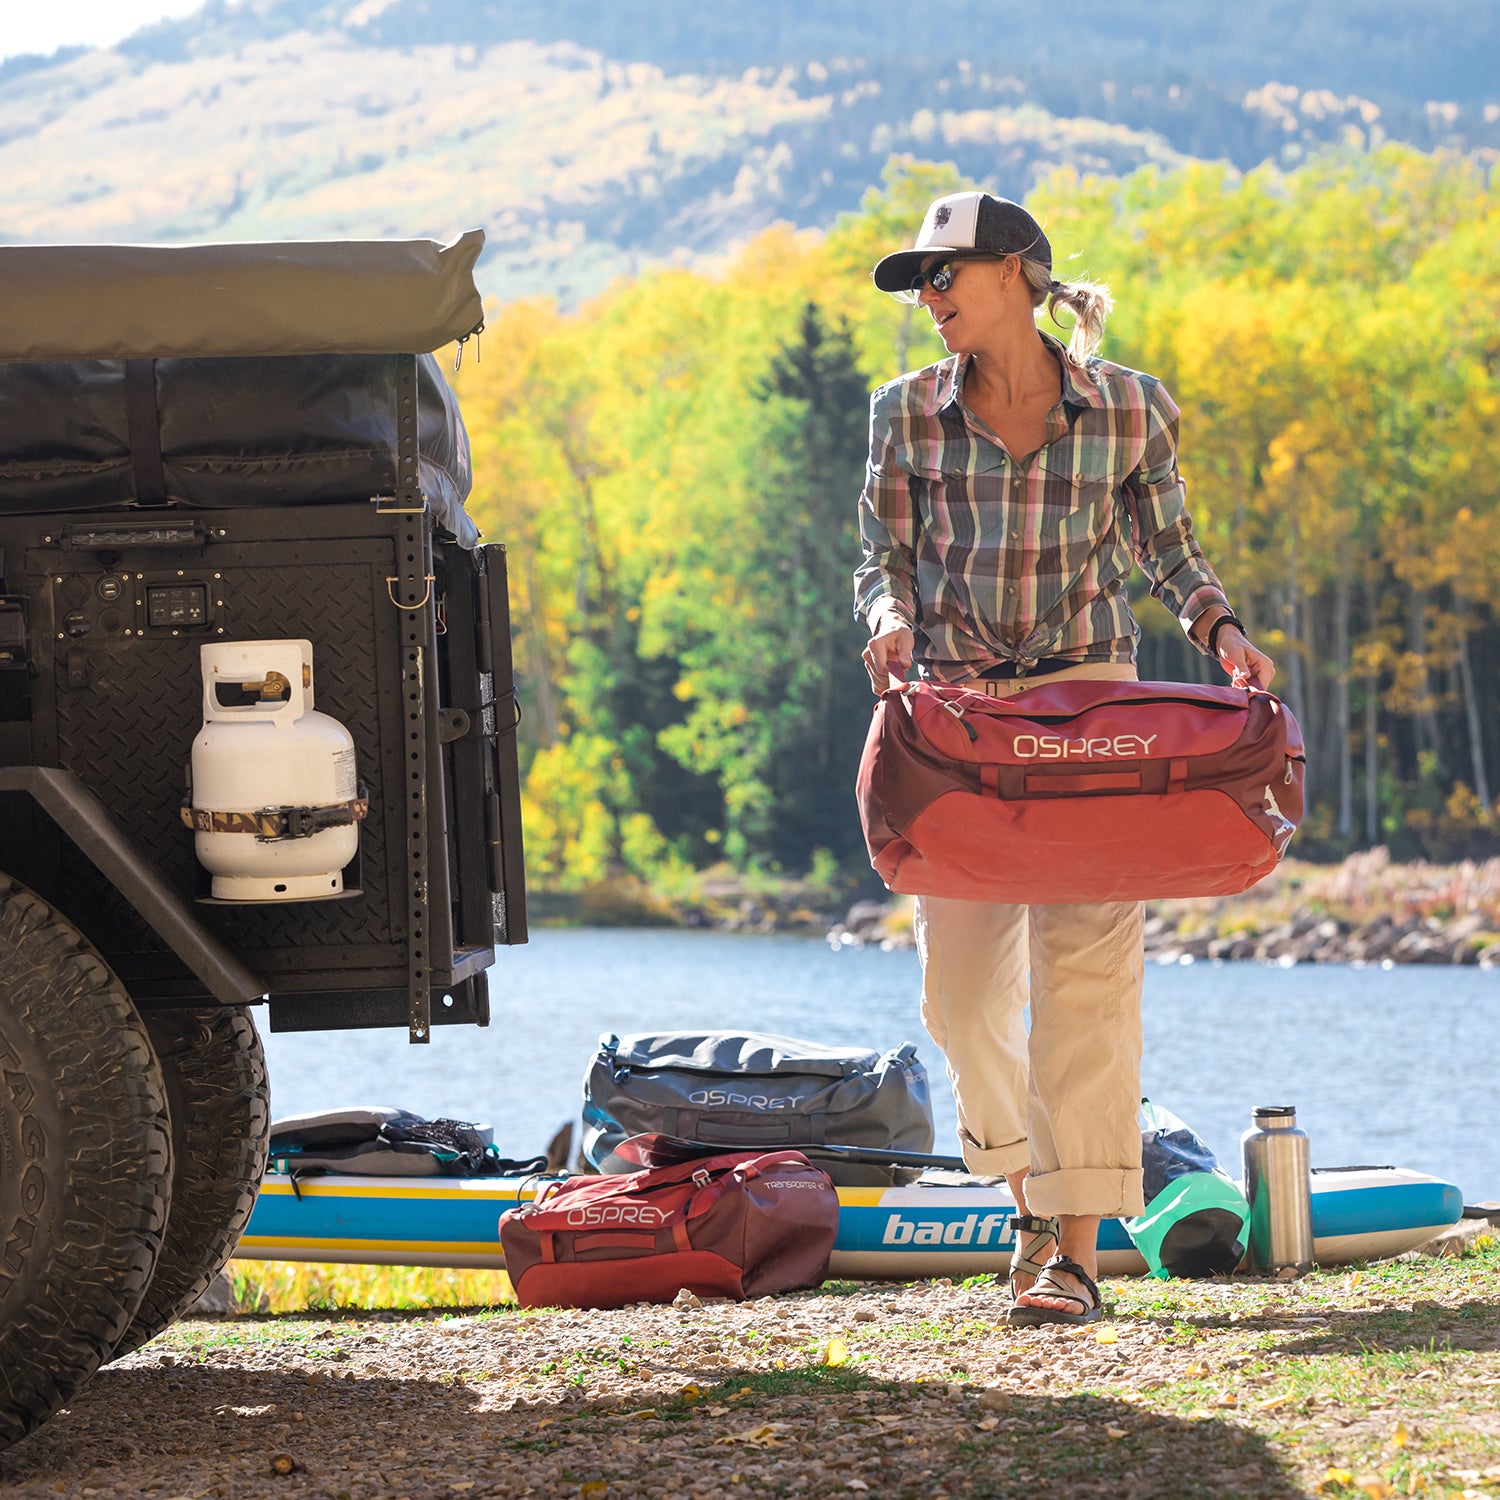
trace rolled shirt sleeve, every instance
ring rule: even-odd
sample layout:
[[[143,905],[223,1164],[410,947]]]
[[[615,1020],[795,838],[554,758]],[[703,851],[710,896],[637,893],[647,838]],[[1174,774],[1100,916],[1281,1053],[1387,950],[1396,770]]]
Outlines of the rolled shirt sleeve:
[[[1199,652],[1205,650],[1191,635],[1192,624],[1210,607],[1230,608],[1222,586],[1198,545],[1185,502],[1185,486],[1178,469],[1177,451],[1180,412],[1160,381],[1152,381],[1147,412],[1147,436],[1142,459],[1121,487],[1132,526],[1134,555],[1148,581],[1151,593],[1175,615]]]
[[[914,487],[918,481],[896,461],[887,386],[876,391],[871,399],[870,448],[865,480],[858,507],[859,525],[864,561],[855,572],[855,614],[864,619],[873,634],[897,622],[912,627],[916,619],[915,551],[917,536],[917,508]]]

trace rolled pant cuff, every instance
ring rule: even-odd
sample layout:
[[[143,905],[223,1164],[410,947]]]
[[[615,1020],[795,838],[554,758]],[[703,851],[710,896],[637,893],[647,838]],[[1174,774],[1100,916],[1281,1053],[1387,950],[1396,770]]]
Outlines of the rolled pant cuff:
[[[1140,1169],[1079,1169],[1059,1169],[1040,1175],[1034,1173],[1027,1177],[1024,1195],[1032,1212],[1045,1217],[1068,1215],[1132,1218],[1144,1212],[1143,1174]]]
[[[1024,1140],[997,1148],[981,1148],[966,1140],[962,1145],[962,1156],[970,1173],[977,1176],[1004,1176],[1027,1169],[1030,1161],[1029,1144]]]

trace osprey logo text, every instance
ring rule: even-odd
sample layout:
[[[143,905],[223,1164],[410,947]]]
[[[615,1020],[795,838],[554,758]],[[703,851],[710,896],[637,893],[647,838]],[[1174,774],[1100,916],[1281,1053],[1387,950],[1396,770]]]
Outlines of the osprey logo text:
[[[1151,746],[1159,735],[1124,734],[1111,737],[1069,738],[1059,736],[1023,734],[1014,736],[1013,750],[1018,759],[1054,760],[1110,758],[1140,758],[1149,755]]]
[[[648,1204],[613,1203],[571,1209],[567,1211],[566,1222],[571,1227],[586,1227],[612,1225],[623,1225],[643,1227],[657,1227],[667,1222],[668,1216],[664,1210]]]
[[[780,1110],[792,1108],[797,1100],[790,1096],[770,1096],[762,1094],[746,1094],[723,1089],[702,1089],[690,1095],[689,1102],[706,1107],[740,1107],[759,1110]]]

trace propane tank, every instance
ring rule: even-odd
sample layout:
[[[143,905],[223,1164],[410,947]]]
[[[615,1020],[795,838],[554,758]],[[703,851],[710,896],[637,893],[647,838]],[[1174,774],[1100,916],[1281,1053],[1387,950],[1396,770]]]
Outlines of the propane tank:
[[[351,735],[339,721],[314,709],[312,644],[306,640],[259,640],[201,646],[204,726],[192,744],[189,797],[182,818],[195,831],[195,855],[212,876],[212,896],[222,901],[287,902],[333,898],[343,893],[343,870],[358,848],[358,824],[368,808],[357,782],[355,751]]]

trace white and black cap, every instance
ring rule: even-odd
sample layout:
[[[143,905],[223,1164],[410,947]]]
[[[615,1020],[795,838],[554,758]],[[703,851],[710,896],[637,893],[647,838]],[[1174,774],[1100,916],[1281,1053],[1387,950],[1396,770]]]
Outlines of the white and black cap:
[[[1042,263],[1051,272],[1052,258],[1050,243],[1038,222],[1020,205],[984,192],[970,191],[946,195],[930,204],[913,248],[887,255],[878,262],[872,274],[876,288],[888,292],[909,291],[925,260],[934,254],[976,252],[998,255],[1019,254]]]

